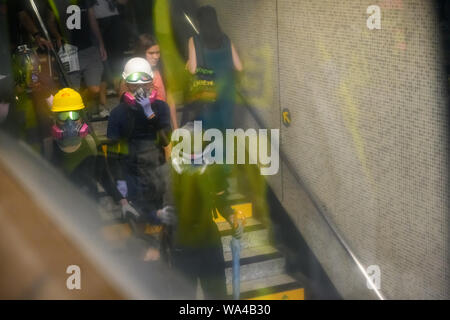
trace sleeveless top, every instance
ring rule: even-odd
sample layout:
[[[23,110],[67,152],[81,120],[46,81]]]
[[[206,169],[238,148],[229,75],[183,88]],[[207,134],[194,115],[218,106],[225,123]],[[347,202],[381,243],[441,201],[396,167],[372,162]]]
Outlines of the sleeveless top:
[[[203,52],[196,52],[197,56],[203,54],[204,63],[207,68],[214,70],[217,89],[217,99],[205,113],[203,116],[204,128],[217,128],[221,130],[228,128],[233,128],[233,112],[234,108],[236,91],[235,84],[235,78],[234,65],[232,57],[231,42],[229,38],[224,34],[222,45],[216,49],[208,49],[199,36],[195,36],[194,39],[203,50]]]

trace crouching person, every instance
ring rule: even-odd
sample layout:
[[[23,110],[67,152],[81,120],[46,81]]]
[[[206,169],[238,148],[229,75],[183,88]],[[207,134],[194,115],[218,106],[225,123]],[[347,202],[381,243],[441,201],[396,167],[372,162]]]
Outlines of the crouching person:
[[[46,153],[46,157],[53,165],[59,169],[83,192],[88,196],[97,201],[98,189],[97,184],[100,183],[109,195],[118,201],[122,198],[115,186],[114,180],[109,172],[104,158],[98,151],[98,146],[94,137],[90,134],[88,125],[83,118],[85,106],[79,93],[69,87],[61,90],[54,96],[51,109],[54,120],[52,131],[53,142],[51,147]]]
[[[122,95],[119,105],[112,110],[108,121],[107,136],[111,144],[109,148],[111,156],[107,156],[116,178],[117,187],[123,198],[121,202],[123,212],[126,213],[135,208],[139,217],[135,218],[137,229],[145,223],[155,225],[162,224],[157,215],[157,211],[162,205],[165,187],[164,183],[165,179],[161,171],[161,166],[165,161],[164,148],[168,148],[170,144],[170,113],[168,105],[164,102],[156,99],[156,93],[153,89],[153,75],[150,65],[144,58],[133,58],[126,63],[123,74],[123,78],[126,84],[127,91]],[[154,260],[158,258],[157,249],[147,255],[146,259]]]

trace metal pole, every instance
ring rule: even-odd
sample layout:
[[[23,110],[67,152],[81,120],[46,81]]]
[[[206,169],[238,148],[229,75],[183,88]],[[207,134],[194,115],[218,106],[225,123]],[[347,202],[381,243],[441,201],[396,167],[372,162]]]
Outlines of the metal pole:
[[[188,22],[192,27],[198,36],[199,32],[198,30],[188,15],[184,12],[184,15]]]
[[[54,56],[57,63],[60,69],[60,71],[63,77],[64,86],[67,87],[72,87],[72,85],[66,73],[63,65],[58,55],[52,46],[50,50]],[[51,43],[51,39],[50,38],[46,27],[39,12],[34,0],[30,0],[30,4],[44,33],[45,38]]]

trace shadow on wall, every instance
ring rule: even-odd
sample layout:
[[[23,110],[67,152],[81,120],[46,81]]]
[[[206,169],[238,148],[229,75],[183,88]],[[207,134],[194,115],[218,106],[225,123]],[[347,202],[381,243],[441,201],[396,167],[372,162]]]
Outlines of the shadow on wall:
[[[441,40],[442,38],[441,46],[442,52],[443,50],[444,63],[443,67],[445,71],[445,78],[447,81],[445,82],[446,88],[446,100],[447,110],[450,104],[450,0],[435,0],[436,7],[436,13],[439,18],[439,26],[441,34]],[[446,114],[446,144],[448,148],[449,138],[450,134],[450,128],[448,125],[450,122],[450,113],[447,111]],[[448,190],[450,182],[448,178],[448,172],[450,172],[450,161],[448,161],[448,149],[447,150],[447,159],[446,163],[447,177],[447,190]],[[448,223],[447,228],[447,240],[450,233],[450,223]],[[447,254],[447,265],[450,265],[450,255]],[[450,283],[447,283],[447,287],[450,287]],[[447,211],[448,213],[448,206]]]
[[[297,229],[295,224],[279,201],[276,195],[270,187],[267,188],[267,198],[272,228],[274,243],[278,250],[283,253],[286,258],[286,272],[295,278],[305,286],[305,300],[326,299],[341,300],[342,298],[330,280],[317,259]]]

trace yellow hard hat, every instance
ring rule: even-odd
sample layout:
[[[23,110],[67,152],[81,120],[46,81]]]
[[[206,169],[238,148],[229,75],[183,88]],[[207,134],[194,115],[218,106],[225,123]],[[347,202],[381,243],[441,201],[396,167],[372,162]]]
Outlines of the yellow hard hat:
[[[54,96],[51,111],[54,112],[61,112],[74,111],[81,110],[85,108],[81,97],[79,93],[74,90],[70,88],[65,88],[61,90]]]

